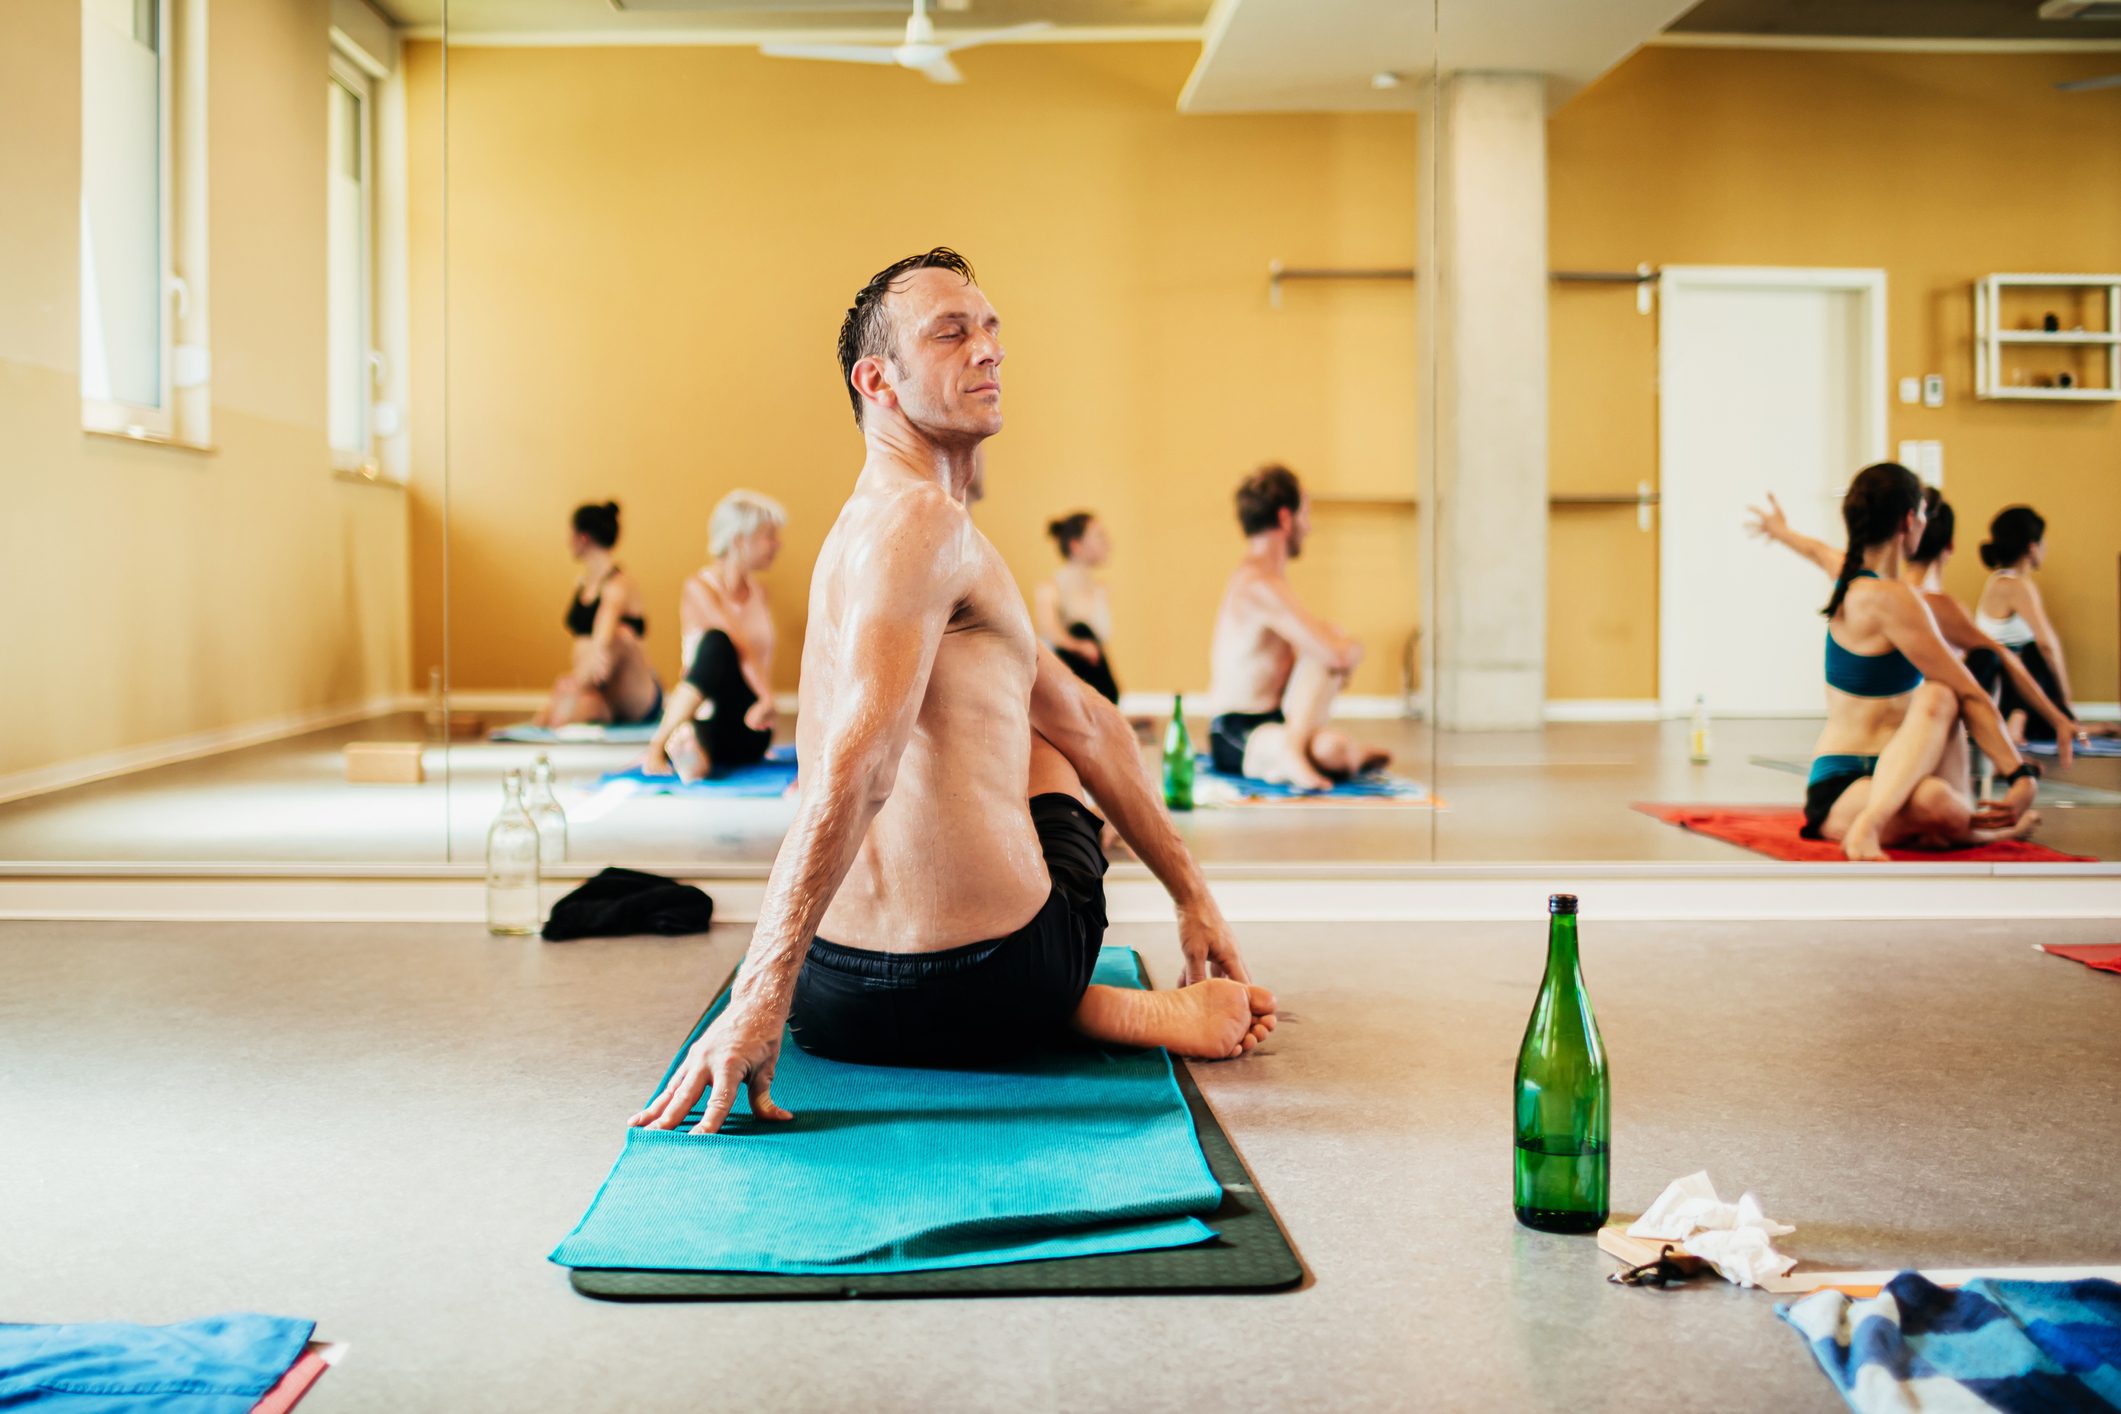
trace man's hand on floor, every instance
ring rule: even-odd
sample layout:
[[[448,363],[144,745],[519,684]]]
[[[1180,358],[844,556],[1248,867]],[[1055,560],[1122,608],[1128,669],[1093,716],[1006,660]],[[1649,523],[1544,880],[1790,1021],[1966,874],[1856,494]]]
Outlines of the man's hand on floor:
[[[769,1089],[782,1041],[784,1018],[766,1015],[771,1009],[733,1000],[689,1049],[682,1065],[648,1107],[630,1119],[630,1126],[669,1130],[677,1127],[704,1093],[708,1096],[703,1116],[692,1134],[717,1133],[733,1107],[740,1087],[749,1087],[752,1115],[765,1120],[786,1121],[795,1117],[772,1100]]]
[[[1178,985],[1185,986],[1214,977],[1222,977],[1250,984],[1251,979],[1241,957],[1234,934],[1211,898],[1204,898],[1199,904],[1180,906],[1178,912],[1181,944],[1185,962]]]

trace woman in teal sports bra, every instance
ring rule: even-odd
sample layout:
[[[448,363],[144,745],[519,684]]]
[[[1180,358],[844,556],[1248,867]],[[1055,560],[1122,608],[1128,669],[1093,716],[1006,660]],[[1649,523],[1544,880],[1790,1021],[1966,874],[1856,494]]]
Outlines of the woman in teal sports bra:
[[[1995,706],[1943,638],[1923,597],[1902,579],[1904,564],[1920,543],[1926,524],[1922,484],[1912,472],[1894,463],[1879,463],[1857,473],[1842,503],[1848,542],[1828,605],[1824,653],[1827,719],[1816,746],[1807,792],[1804,835],[1839,842],[1850,860],[1883,860],[1886,846],[1953,848],[2031,834],[2039,769],[2023,760],[2009,740]],[[1968,792],[1968,761],[1962,725],[1995,765],[2009,792],[2002,802],[1977,805]]]

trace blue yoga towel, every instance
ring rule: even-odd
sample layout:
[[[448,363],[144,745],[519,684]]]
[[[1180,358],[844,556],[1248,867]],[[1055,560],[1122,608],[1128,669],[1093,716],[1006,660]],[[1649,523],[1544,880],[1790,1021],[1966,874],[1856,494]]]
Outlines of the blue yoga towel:
[[[1418,782],[1374,771],[1336,784],[1328,791],[1306,791],[1285,783],[1276,783],[1243,775],[1223,773],[1214,769],[1211,756],[1196,755],[1196,777],[1226,783],[1243,799],[1400,799],[1421,802],[1429,800],[1428,789]]]
[[[558,729],[526,723],[517,723],[493,729],[488,734],[489,741],[532,744],[648,744],[660,725],[652,721],[626,724],[587,724],[583,726]]]
[[[637,767],[602,775],[597,788],[622,790],[637,794],[718,796],[740,798],[776,798],[785,794],[798,775],[793,747],[779,746],[770,748],[764,761],[713,773],[703,780],[687,783],[675,775],[647,775]]]
[[[798,1116],[787,1124],[752,1121],[746,1095],[720,1136],[630,1129],[621,1156],[577,1227],[550,1256],[569,1267],[822,1274],[907,1272],[1192,1245],[1215,1235],[1192,1215],[1213,1212],[1221,1199],[1165,1051],[1081,1049],[1036,1056],[1001,1071],[939,1070],[856,1065],[820,1059],[800,1050],[785,1036],[773,1087],[775,1099]],[[1094,984],[1140,987],[1140,966],[1131,950],[1106,947],[1098,960]],[[686,1038],[665,1079],[706,1024]]]
[[[66,1414],[245,1414],[297,1361],[314,1330],[313,1322],[238,1312],[162,1326],[103,1323],[52,1325],[0,1324],[0,1410],[21,1409]]]
[[[1979,1278],[1956,1290],[1940,1287],[1915,1272],[1901,1272],[1874,1298],[1853,1300],[1840,1292],[1821,1291],[1776,1311],[1805,1337],[1816,1360],[1857,1414],[1966,1407],[1972,1398],[2006,1411],[2121,1409],[2121,1285],[2111,1281],[2035,1282]]]
[[[2091,757],[2121,757],[2121,738],[2109,737],[2093,737],[2075,744],[2075,755]],[[2046,756],[2057,755],[2058,745],[2052,741],[2035,741],[2027,743],[2022,749],[2031,753]]]

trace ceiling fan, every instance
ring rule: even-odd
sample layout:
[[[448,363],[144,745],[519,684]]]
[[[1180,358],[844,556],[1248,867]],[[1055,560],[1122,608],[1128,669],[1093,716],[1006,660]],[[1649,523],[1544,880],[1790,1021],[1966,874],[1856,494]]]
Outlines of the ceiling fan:
[[[935,82],[953,84],[963,82],[963,75],[949,59],[953,52],[1000,39],[1033,33],[1050,28],[1050,22],[1039,21],[939,41],[925,0],[915,0],[902,43],[896,46],[843,44],[770,43],[760,46],[762,54],[773,57],[894,65],[918,72]]]

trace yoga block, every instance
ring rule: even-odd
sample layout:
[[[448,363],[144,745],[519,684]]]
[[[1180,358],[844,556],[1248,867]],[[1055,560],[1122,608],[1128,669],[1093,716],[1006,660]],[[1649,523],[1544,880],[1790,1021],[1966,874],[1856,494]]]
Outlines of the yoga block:
[[[421,742],[352,742],[344,747],[345,777],[351,783],[421,784],[425,780]]]

